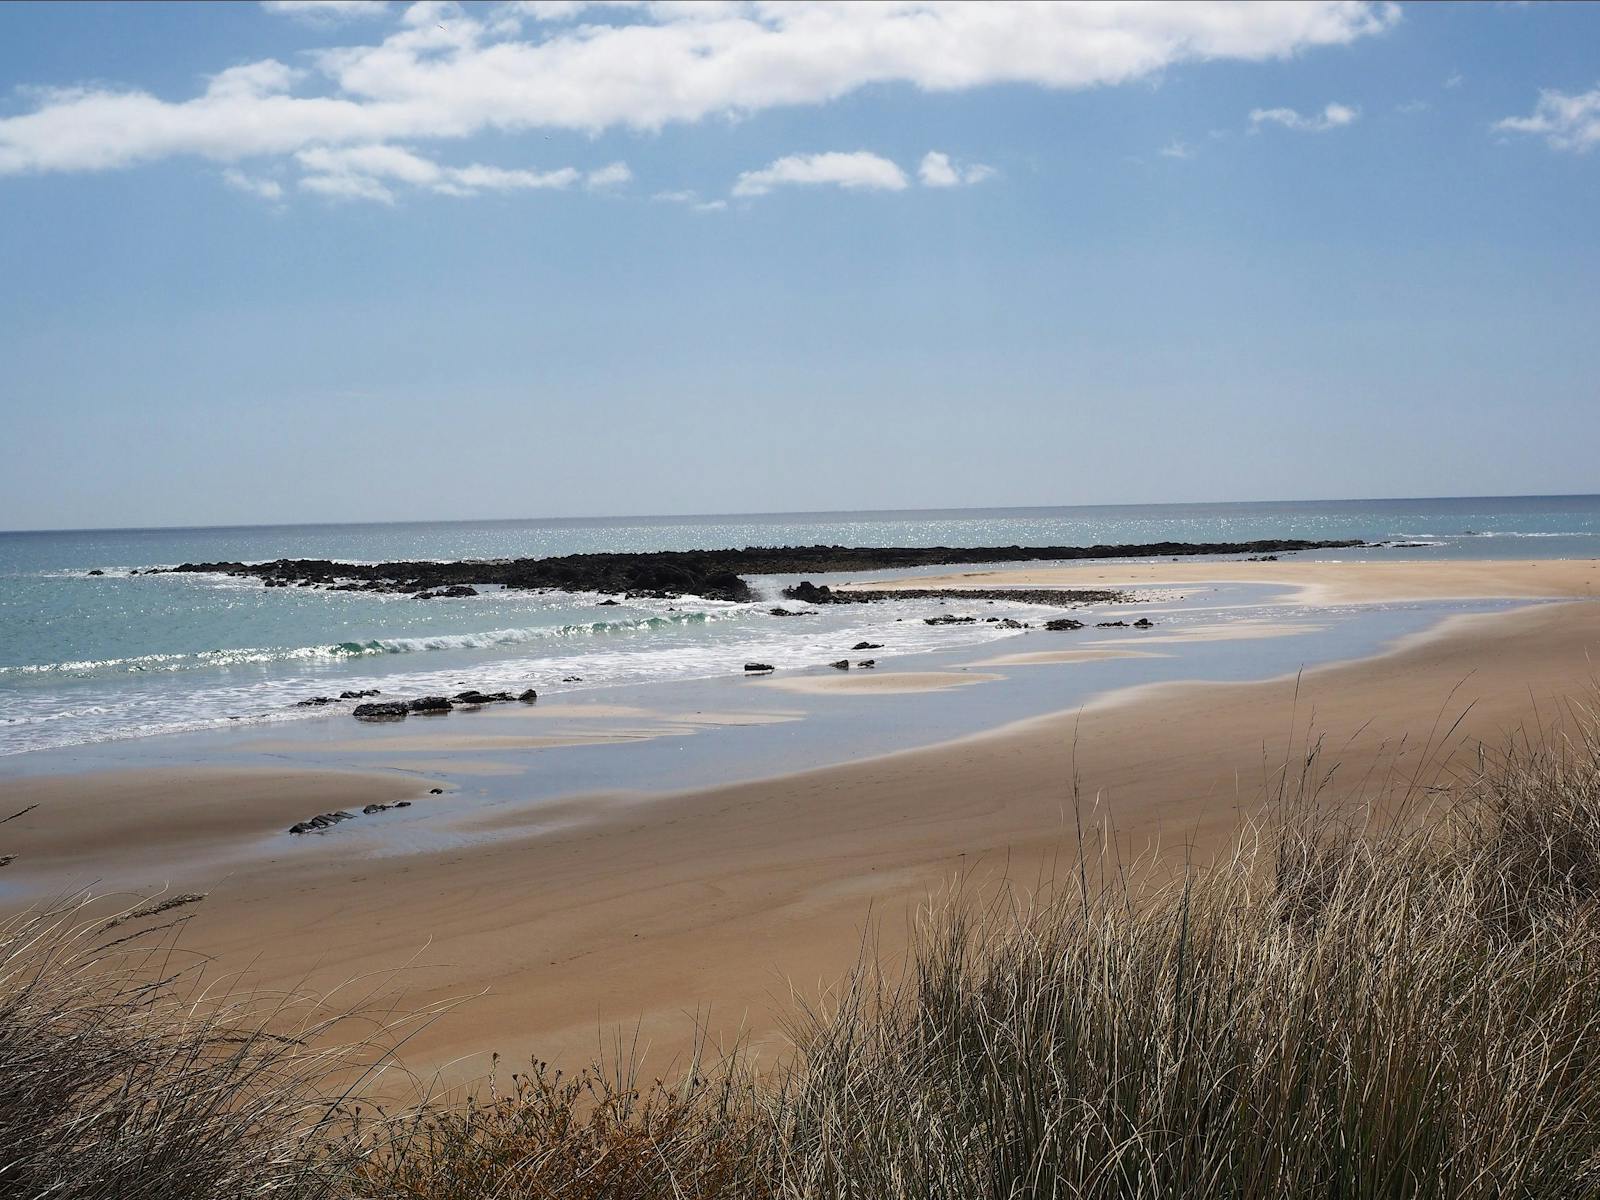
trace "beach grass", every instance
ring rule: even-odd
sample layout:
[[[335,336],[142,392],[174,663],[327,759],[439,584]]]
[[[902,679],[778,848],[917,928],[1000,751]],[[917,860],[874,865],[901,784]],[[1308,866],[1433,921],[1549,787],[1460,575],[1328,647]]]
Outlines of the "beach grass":
[[[651,1078],[627,1047],[570,1076],[539,1062],[468,1095],[436,1095],[382,1109],[358,1098],[373,1038],[329,1050],[338,1029],[314,1022],[284,1037],[285,1008],[247,1001],[196,1005],[154,957],[159,931],[135,938],[58,913],[29,916],[0,932],[0,1196],[315,1196],[375,1200],[678,1198],[1369,1197],[1600,1197],[1600,725],[1577,709],[1574,720],[1465,762],[1459,755],[1347,789],[1316,745],[1282,768],[1229,855],[1201,866],[1179,853],[1129,858],[1091,801],[1079,804],[1080,840],[1050,879],[1031,887],[966,880],[919,913],[906,952],[886,957],[868,946],[846,979],[790,1013],[791,1056],[759,1071],[741,1052],[697,1056],[664,1079]]]

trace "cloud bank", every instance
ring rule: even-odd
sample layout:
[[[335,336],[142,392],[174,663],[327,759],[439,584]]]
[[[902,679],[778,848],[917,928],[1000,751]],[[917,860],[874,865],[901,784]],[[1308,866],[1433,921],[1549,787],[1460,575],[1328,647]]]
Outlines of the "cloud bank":
[[[221,68],[197,95],[175,99],[100,83],[33,91],[33,110],[0,120],[0,174],[107,170],[186,155],[231,165],[254,157],[292,161],[304,152],[464,138],[491,131],[658,129],[670,124],[749,115],[774,107],[823,104],[870,85],[900,84],[938,93],[1009,83],[1060,89],[1089,88],[1143,79],[1180,64],[1216,60],[1266,61],[1378,34],[1399,19],[1395,5],[1347,0],[1271,3],[1207,0],[1178,4],[945,3],[919,0],[880,4],[792,3],[593,5],[557,0],[474,8],[423,0],[384,20],[378,40],[306,52],[303,67],[268,59]],[[344,18],[383,16],[382,6],[275,1],[276,12]],[[412,182],[397,174],[315,171],[309,179],[351,178]],[[436,188],[439,176],[416,185]]]

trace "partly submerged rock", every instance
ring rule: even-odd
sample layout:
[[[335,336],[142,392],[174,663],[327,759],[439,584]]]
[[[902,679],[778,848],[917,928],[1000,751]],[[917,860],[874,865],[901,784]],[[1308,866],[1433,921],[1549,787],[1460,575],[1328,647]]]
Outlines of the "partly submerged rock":
[[[774,670],[773,665],[757,662],[747,662],[744,666],[745,672],[770,672]]]
[[[1048,631],[1073,631],[1084,628],[1084,622],[1070,618],[1057,618],[1045,621],[1044,628]]]
[[[831,666],[837,669],[844,670],[848,670],[851,666],[849,659],[842,659],[832,663]]]
[[[353,711],[353,716],[364,719],[404,718],[410,709],[404,701],[387,701],[385,702],[370,702],[357,705]]]
[[[538,698],[538,694],[534,688],[528,688],[518,695],[516,699],[525,703],[532,703],[536,702]]]
[[[433,713],[448,712],[452,710],[453,704],[449,698],[442,696],[425,696],[412,699],[407,706],[412,713]]]
[[[864,668],[868,669],[875,668],[876,664],[875,659],[860,660],[855,664],[859,668]]]
[[[947,614],[934,617],[924,618],[924,623],[932,626],[976,623],[978,619],[974,616],[960,616]]]
[[[869,650],[882,648],[882,644],[865,641],[860,641],[852,647],[853,651]]]

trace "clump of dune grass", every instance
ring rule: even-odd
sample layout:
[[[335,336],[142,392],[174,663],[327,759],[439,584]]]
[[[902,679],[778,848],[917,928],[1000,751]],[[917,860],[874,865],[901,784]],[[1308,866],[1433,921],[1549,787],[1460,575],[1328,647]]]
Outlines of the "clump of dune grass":
[[[338,1194],[350,1169],[338,1145],[324,1136],[350,1084],[383,1058],[365,1030],[357,1042],[332,1040],[333,1026],[347,1023],[295,998],[249,995],[204,987],[198,961],[178,953],[170,937],[184,917],[153,925],[150,919],[204,899],[185,895],[111,913],[81,896],[0,923],[0,1197],[15,1198],[69,1197],[73,1200],[205,1200],[264,1197],[304,1200]]]
[[[536,1060],[527,1072],[513,1074],[505,1095],[491,1086],[485,1096],[468,1095],[463,1102],[424,1104],[374,1130],[357,1119],[349,1127],[359,1150],[355,1192],[375,1200],[656,1200],[764,1200],[777,1194],[770,1168],[776,1143],[769,1115],[772,1099],[736,1052],[704,1068],[699,1051],[674,1081],[642,1076],[643,1060],[635,1047],[627,1053],[615,1053],[570,1075]]]
[[[1600,1193],[1600,751],[1593,738],[1512,751],[1441,793],[1406,785],[1388,810],[1332,814],[1320,803],[1317,755],[1310,755],[1233,857],[1204,871],[1185,868],[1163,883],[1154,863],[1093,885],[1087,868],[1024,903],[1014,894],[980,907],[956,899],[923,914],[905,972],[891,976],[869,960],[830,1005],[809,1011],[796,1029],[799,1056],[788,1079],[783,1141],[785,1194],[800,1196],[945,1197],[1566,1197]]]

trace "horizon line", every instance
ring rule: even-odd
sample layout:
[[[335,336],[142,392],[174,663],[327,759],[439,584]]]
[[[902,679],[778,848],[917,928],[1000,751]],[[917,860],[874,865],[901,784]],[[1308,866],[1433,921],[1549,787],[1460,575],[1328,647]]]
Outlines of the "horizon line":
[[[759,518],[840,516],[846,514],[872,514],[1034,511],[1069,509],[1111,509],[1291,505],[1348,503],[1363,504],[1403,502],[1416,503],[1447,500],[1541,500],[1600,499],[1600,493],[1511,493],[1421,496],[1326,497],[1298,499],[1213,500],[1043,505],[989,505],[940,507],[878,508],[574,515],[385,520],[258,522],[205,525],[168,525],[85,527],[40,527],[24,529],[0,529],[0,536],[81,533],[120,533],[281,529],[294,528],[344,528],[361,526],[460,525],[638,521],[687,521],[699,518],[755,517]]]

